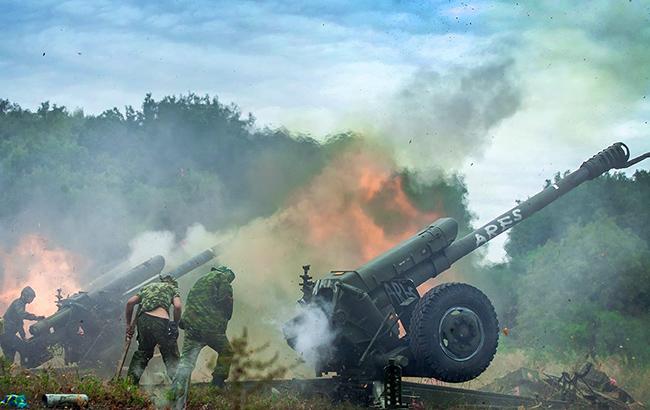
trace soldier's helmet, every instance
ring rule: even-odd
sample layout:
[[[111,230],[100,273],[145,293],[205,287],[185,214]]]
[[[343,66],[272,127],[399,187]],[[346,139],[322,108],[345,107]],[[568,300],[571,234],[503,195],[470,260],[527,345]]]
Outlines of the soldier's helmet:
[[[35,299],[36,295],[35,291],[29,286],[27,286],[21,290],[21,298],[29,303]]]
[[[223,274],[225,278],[229,283],[233,282],[235,278],[235,274],[231,269],[226,266],[222,265],[217,268],[213,267],[210,269],[213,271],[218,271]]]
[[[168,283],[174,286],[174,287],[178,287],[178,283],[176,279],[173,276],[169,275],[160,275],[160,281],[163,282]]]

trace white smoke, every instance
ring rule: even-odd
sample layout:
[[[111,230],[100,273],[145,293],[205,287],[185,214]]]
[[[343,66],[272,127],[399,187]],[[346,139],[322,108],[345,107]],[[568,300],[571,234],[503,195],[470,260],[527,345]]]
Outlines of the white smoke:
[[[297,319],[286,324],[283,330],[288,338],[294,338],[294,348],[298,353],[304,362],[313,368],[316,368],[333,353],[333,343],[337,335],[336,331],[331,327],[327,311],[332,308],[310,305],[299,307],[296,313]]]
[[[129,247],[131,251],[128,259],[130,266],[135,266],[143,262],[156,255],[162,255],[166,259],[172,252],[175,246],[175,235],[169,231],[148,231],[140,234],[134,238],[129,242]]]
[[[156,255],[162,255],[165,259],[165,271],[172,269],[177,265],[182,263],[194,256],[222,242],[229,234],[214,233],[207,230],[203,225],[197,223],[188,227],[183,238],[178,241],[174,232],[168,231],[147,231],[140,234],[129,242],[130,252],[128,262],[132,267],[143,262]]]

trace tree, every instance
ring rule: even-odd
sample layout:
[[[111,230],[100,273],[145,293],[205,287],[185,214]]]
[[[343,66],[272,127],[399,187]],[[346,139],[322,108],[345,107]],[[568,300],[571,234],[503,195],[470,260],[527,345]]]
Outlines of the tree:
[[[574,355],[587,355],[593,357],[605,357],[611,355],[621,355],[631,363],[650,362],[648,314],[650,287],[650,250],[648,243],[632,232],[617,225],[613,218],[604,217],[584,225],[572,224],[561,238],[549,240],[518,263],[528,266],[517,290],[519,305],[517,334],[519,345],[564,358]]]

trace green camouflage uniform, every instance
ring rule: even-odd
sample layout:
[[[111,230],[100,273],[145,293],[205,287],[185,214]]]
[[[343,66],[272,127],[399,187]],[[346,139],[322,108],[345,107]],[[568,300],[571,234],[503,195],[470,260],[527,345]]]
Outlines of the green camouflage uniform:
[[[0,344],[5,357],[13,363],[16,351],[21,354],[21,360],[24,360],[22,351],[25,344],[24,340],[26,337],[24,327],[24,320],[39,320],[44,317],[35,315],[26,311],[26,302],[21,298],[13,301],[3,316],[4,326],[4,333],[0,338]],[[20,338],[16,335],[19,334]]]
[[[228,376],[233,353],[229,342],[226,336],[227,325],[232,315],[233,305],[233,292],[231,284],[235,274],[229,269],[223,266],[207,273],[196,282],[188,294],[185,309],[182,316],[180,327],[185,330],[185,335],[180,362],[174,381],[174,389],[178,397],[184,394],[187,385],[198,356],[203,347],[207,346],[218,352],[218,358],[213,374],[213,383],[221,384]]]
[[[174,298],[179,296],[178,287],[166,282],[156,282],[143,287],[138,294],[140,298],[140,306],[136,320],[138,349],[132,356],[127,375],[137,385],[149,361],[153,356],[155,346],[158,345],[169,376],[172,377],[175,373],[179,358],[179,353],[176,339],[169,336],[169,319],[152,316],[146,313],[162,307],[168,311],[173,302]]]

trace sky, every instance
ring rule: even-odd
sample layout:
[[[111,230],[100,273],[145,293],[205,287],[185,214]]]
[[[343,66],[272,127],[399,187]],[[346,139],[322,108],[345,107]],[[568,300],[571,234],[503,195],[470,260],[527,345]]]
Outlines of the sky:
[[[401,165],[418,171],[425,177],[451,171],[464,174],[469,190],[469,204],[479,223],[486,222],[542,188],[544,180],[559,170],[574,169],[584,160],[615,141],[625,141],[634,153],[650,152],[650,1],[628,0],[571,2],[343,1],[310,2],[288,1],[4,1],[0,3],[0,97],[33,109],[45,100],[94,115],[112,107],[139,106],[148,91],[156,98],[189,92],[214,95],[255,115],[258,126],[283,127],[321,140],[332,134],[349,130],[360,132],[392,150]],[[504,237],[488,253],[490,260],[500,260]]]

